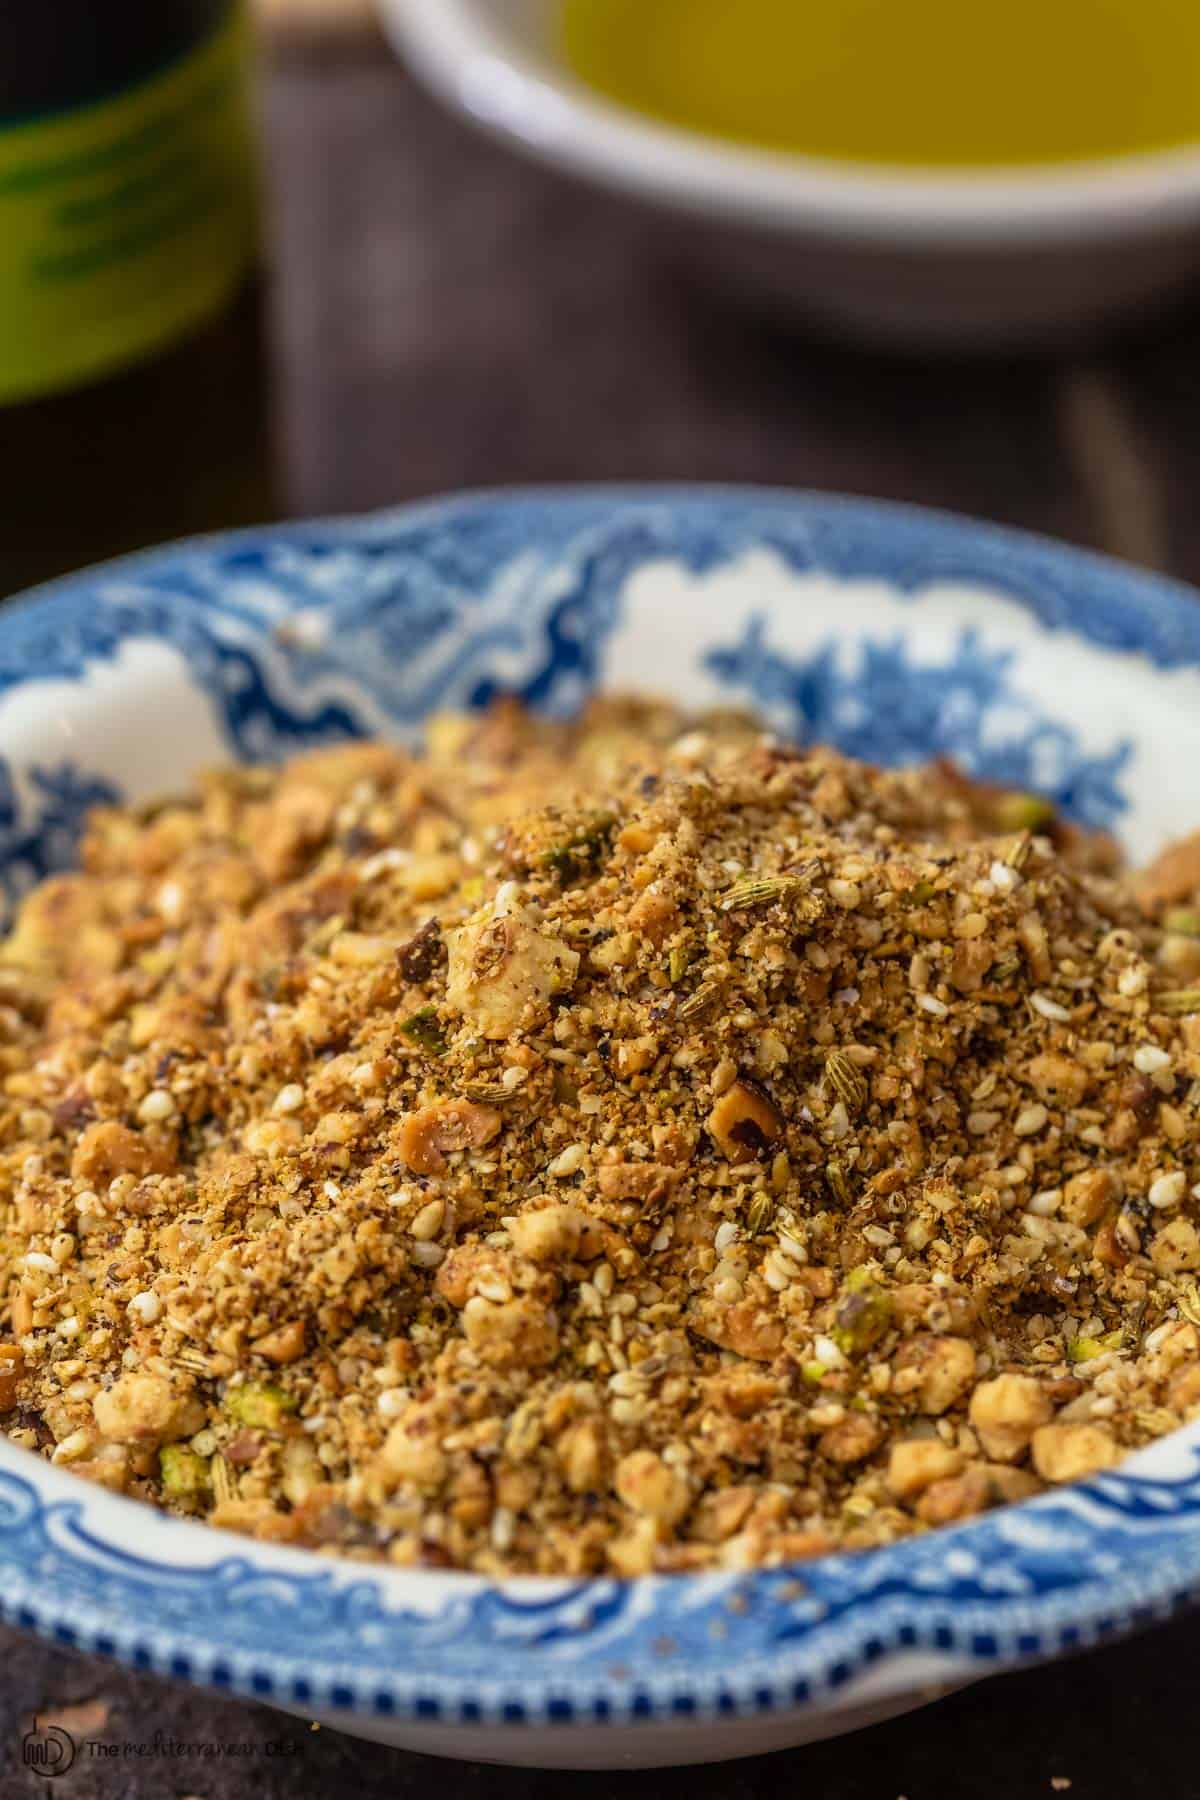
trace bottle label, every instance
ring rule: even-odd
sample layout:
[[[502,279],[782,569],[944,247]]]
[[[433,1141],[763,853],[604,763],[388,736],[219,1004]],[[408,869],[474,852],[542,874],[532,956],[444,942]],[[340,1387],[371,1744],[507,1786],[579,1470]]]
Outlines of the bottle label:
[[[62,110],[0,119],[0,403],[29,399],[95,380],[170,344],[220,310],[242,281],[257,247],[257,198],[249,98],[249,34],[244,8],[235,5],[208,8],[207,28],[161,65],[121,89]]]

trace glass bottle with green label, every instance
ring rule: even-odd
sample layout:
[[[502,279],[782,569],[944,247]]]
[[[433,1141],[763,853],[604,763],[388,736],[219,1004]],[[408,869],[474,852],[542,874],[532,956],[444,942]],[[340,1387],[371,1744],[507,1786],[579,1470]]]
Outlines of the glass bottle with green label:
[[[260,519],[272,511],[258,280],[258,189],[251,102],[249,28],[242,0],[8,0],[0,9],[0,595],[65,569],[180,534]]]

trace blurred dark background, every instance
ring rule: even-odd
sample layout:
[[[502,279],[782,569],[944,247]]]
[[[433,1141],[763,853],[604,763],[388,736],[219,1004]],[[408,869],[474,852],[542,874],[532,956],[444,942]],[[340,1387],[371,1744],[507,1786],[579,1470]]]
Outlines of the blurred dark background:
[[[20,477],[0,506],[0,592],[144,541],[266,516],[355,511],[458,487],[544,481],[697,479],[819,487],[945,507],[1057,535],[1200,579],[1200,303],[1181,305],[1096,348],[1065,356],[920,359],[840,346],[755,317],[693,285],[660,254],[660,232],[614,197],[580,188],[468,130],[415,85],[350,0],[351,27],[294,26],[287,0],[262,0],[274,16],[259,68],[266,154],[266,272],[260,289],[168,365],[137,370],[84,432],[66,433],[52,406],[16,432],[0,408],[0,464]]]
[[[288,506],[303,513],[364,508],[458,486],[549,480],[692,479],[812,486],[949,508],[1065,537],[1200,579],[1200,304],[1184,306],[1085,357],[917,360],[830,345],[747,314],[690,285],[659,259],[656,230],[616,199],[556,177],[462,127],[365,38],[313,57],[277,53],[266,86],[276,277],[273,297]]]
[[[1193,503],[1200,463],[1200,306],[1181,309],[1092,355],[1079,359],[915,360],[838,347],[760,320],[693,287],[658,260],[655,231],[618,200],[565,182],[467,130],[432,101],[385,55],[345,49],[337,65],[293,55],[275,61],[268,84],[268,142],[273,173],[277,335],[289,503],[300,512],[351,509],[465,485],[547,480],[696,479],[812,486],[946,507],[1048,532],[1200,577],[1200,518]]]

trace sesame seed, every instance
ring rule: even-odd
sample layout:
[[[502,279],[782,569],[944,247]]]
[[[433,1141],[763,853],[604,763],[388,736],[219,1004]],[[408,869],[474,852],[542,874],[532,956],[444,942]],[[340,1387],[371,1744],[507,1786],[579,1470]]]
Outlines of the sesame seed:
[[[1151,1205],[1157,1209],[1164,1210],[1179,1205],[1187,1195],[1187,1178],[1183,1171],[1173,1171],[1161,1174],[1152,1182],[1148,1191],[1148,1198]]]
[[[510,1548],[515,1538],[516,1516],[510,1509],[499,1505],[493,1512],[490,1527],[490,1539],[493,1548],[502,1553]]]
[[[812,1424],[819,1429],[827,1429],[840,1423],[846,1418],[846,1407],[839,1402],[833,1401],[824,1401],[813,1407],[810,1412],[809,1417]]]
[[[411,860],[411,852],[392,847],[378,852],[363,862],[358,871],[360,881],[371,882],[384,874],[401,868]]]
[[[737,1065],[731,1058],[723,1057],[715,1067],[710,1082],[710,1088],[713,1095],[718,1097],[726,1092],[733,1084],[737,1076]]]
[[[785,1259],[778,1259],[771,1255],[764,1263],[762,1273],[767,1286],[777,1292],[783,1292],[790,1286],[793,1278],[789,1267]]]
[[[838,1099],[830,1109],[826,1120],[826,1124],[830,1135],[836,1143],[842,1141],[848,1134],[850,1130],[850,1119],[846,1105]]]
[[[622,1370],[613,1374],[608,1381],[608,1390],[614,1394],[626,1397],[630,1397],[641,1392],[642,1382],[636,1370]]]
[[[1060,1023],[1070,1023],[1072,1014],[1070,1010],[1041,992],[1035,992],[1030,995],[1030,1005],[1035,1011],[1048,1020]]]
[[[436,1238],[441,1229],[445,1213],[445,1203],[441,1198],[435,1198],[420,1209],[409,1224],[410,1234],[419,1241],[426,1242]]]
[[[182,917],[184,901],[184,890],[178,882],[168,881],[161,884],[155,898],[157,909],[170,923],[178,923]]]
[[[305,1095],[303,1087],[297,1083],[289,1083],[279,1090],[274,1103],[274,1110],[280,1113],[288,1114],[298,1111],[304,1105]]]
[[[978,1136],[988,1135],[1000,1122],[1002,1115],[995,1111],[984,1109],[978,1109],[968,1114],[967,1121],[967,1129],[970,1134]]]
[[[1048,1109],[1042,1103],[1034,1103],[1022,1109],[1015,1120],[1013,1128],[1016,1135],[1020,1137],[1031,1137],[1041,1132],[1049,1121]]]
[[[175,1112],[175,1102],[171,1093],[164,1089],[154,1089],[145,1096],[138,1107],[138,1117],[144,1123],[156,1123],[163,1122]]]
[[[85,1427],[72,1432],[57,1445],[51,1459],[54,1463],[62,1463],[79,1460],[89,1455],[96,1441],[94,1433]]]

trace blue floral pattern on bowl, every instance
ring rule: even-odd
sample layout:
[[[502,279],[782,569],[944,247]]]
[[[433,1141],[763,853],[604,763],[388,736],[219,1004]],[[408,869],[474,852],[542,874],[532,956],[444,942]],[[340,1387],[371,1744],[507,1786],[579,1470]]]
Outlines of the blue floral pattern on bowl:
[[[283,527],[176,546],[59,583],[0,615],[0,880],[10,898],[69,858],[86,808],[125,793],[157,792],[213,757],[281,757],[313,743],[378,731],[410,734],[437,707],[481,704],[499,690],[563,712],[600,686],[638,682],[702,703],[753,704],[780,730],[886,763],[947,755],[985,779],[1050,793],[1068,815],[1144,844],[1194,824],[1189,797],[1161,781],[1161,735],[1199,757],[1200,607],[1187,591],[1072,551],[958,520],[825,498],[684,488],[475,496],[360,521]],[[504,1583],[330,1562],[150,1514],[0,1442],[0,1608],[27,1626],[149,1667],[336,1714],[523,1725],[733,1716],[822,1706],[865,1676],[904,1691],[918,1655],[950,1681],[1080,1643],[1166,1612],[1200,1589],[1200,1430],[1187,1430],[1117,1472],[939,1534],[784,1570],[656,1580]]]

